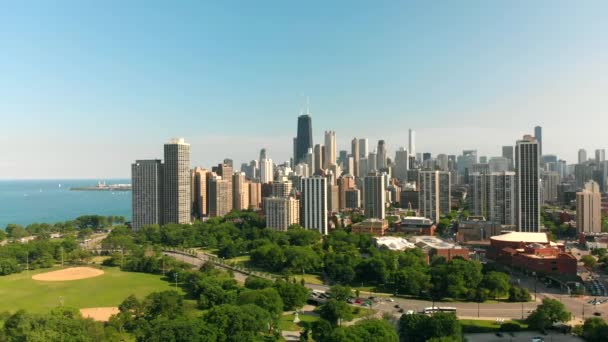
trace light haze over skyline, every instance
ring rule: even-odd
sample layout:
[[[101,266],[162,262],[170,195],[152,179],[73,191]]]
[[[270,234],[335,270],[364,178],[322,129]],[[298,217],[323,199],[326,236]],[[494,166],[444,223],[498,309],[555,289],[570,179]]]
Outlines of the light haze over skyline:
[[[608,1],[475,1],[438,3],[393,1],[215,2],[105,1],[101,3],[32,1],[3,4],[0,16],[0,178],[118,178],[130,176],[130,164],[137,159],[162,158],[163,144],[173,137],[184,137],[191,146],[191,165],[210,166],[232,157],[238,170],[241,163],[257,158],[262,147],[277,164],[291,158],[298,116],[309,96],[314,143],[322,143],[324,130],[336,131],[337,149],[349,150],[352,137],[368,138],[371,151],[384,138],[391,158],[398,147],[408,147],[408,127],[416,131],[416,152],[460,154],[463,149],[478,149],[478,155],[499,156],[503,145],[512,145],[525,134],[533,134],[535,125],[543,126],[543,154],[554,154],[576,164],[578,148],[585,148],[591,157],[595,149],[608,147],[605,130],[608,125],[608,20]]]

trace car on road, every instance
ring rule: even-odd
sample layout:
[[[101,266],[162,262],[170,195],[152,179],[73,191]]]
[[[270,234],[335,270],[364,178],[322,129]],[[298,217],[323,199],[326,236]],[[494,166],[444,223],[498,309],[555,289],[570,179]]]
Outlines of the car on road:
[[[400,308],[400,305],[396,304],[395,306],[394,304],[394,308]]]
[[[397,311],[400,313],[403,313],[404,311],[405,310],[401,308]]]
[[[394,299],[392,298],[387,298],[386,300],[390,302],[394,302]]]
[[[538,337],[533,337],[531,340],[531,342],[544,342],[544,339],[542,337],[536,336]]]

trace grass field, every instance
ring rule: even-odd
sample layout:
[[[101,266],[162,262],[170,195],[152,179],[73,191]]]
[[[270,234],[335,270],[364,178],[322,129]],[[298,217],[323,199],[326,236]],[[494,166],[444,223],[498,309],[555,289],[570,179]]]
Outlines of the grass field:
[[[161,279],[161,276],[134,272],[123,272],[116,268],[103,268],[105,274],[94,278],[59,282],[52,282],[36,281],[31,279],[32,275],[51,271],[56,269],[45,269],[4,276],[0,277],[0,312],[6,311],[13,312],[23,308],[29,312],[47,312],[51,309],[60,305],[62,300],[64,305],[79,308],[117,306],[132,293],[141,298],[152,292],[174,289],[171,284]],[[181,289],[177,290],[182,293]]]
[[[289,331],[301,331],[304,325],[300,322],[309,322],[311,323],[319,320],[320,319],[316,316],[305,314],[299,314],[300,323],[297,324],[293,322],[294,318],[295,318],[293,314],[289,314],[287,315],[283,315],[279,320],[278,325],[279,329]]]
[[[294,278],[299,282],[303,277],[305,281],[307,283],[318,285],[322,285],[324,284],[320,276],[319,275],[309,274],[304,274],[303,276],[301,275],[293,275],[293,279]]]

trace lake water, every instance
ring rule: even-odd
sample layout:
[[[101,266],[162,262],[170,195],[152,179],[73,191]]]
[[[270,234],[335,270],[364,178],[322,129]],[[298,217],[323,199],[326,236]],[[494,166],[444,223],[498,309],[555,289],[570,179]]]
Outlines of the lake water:
[[[98,180],[63,180],[0,180],[0,229],[4,229],[7,224],[12,223],[25,225],[37,222],[44,222],[51,223],[70,220],[82,215],[94,214],[107,216],[111,215],[124,216],[129,221],[131,216],[131,191],[70,191],[70,187],[96,186]],[[130,183],[130,179],[113,179],[105,180],[106,184]]]

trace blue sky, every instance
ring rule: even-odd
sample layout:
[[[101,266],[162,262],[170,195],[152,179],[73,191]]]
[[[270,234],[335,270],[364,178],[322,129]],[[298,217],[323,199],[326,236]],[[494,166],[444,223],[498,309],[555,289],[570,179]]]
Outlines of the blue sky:
[[[95,3],[79,1],[37,1],[0,4],[0,178],[128,177],[132,160],[162,156],[162,144],[171,137],[185,137],[192,145],[192,165],[210,166],[229,156],[239,162],[256,158],[262,146],[277,162],[289,159],[297,117],[309,96],[316,142],[321,142],[323,130],[336,130],[339,148],[345,148],[352,137],[368,137],[371,145],[383,137],[392,151],[407,143],[407,128],[416,129],[418,151],[456,154],[463,149],[477,148],[481,155],[499,155],[501,145],[511,144],[538,123],[546,129],[544,151],[574,161],[577,149],[607,148],[608,90],[608,3],[601,1],[440,1],[221,1],[105,1]]]

